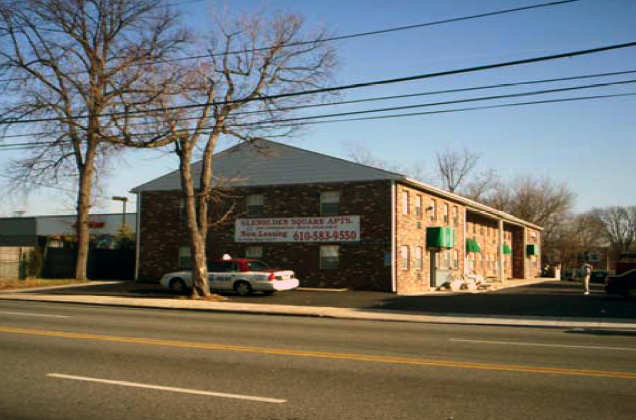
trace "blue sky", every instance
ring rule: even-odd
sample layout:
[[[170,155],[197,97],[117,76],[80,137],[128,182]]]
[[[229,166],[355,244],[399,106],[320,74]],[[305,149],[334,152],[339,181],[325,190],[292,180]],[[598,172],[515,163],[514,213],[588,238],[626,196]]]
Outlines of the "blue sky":
[[[312,126],[302,137],[289,139],[290,144],[318,152],[346,158],[346,143],[363,143],[376,157],[406,166],[421,165],[425,174],[434,172],[435,152],[466,147],[482,155],[478,170],[495,169],[504,179],[527,174],[546,176],[559,183],[565,182],[577,195],[575,210],[582,213],[594,206],[636,205],[636,188],[634,163],[636,156],[636,99],[629,97],[515,107],[371,121],[345,122]],[[340,64],[336,74],[336,85],[421,74],[636,41],[636,0],[584,0],[559,6],[336,42]],[[375,0],[269,1],[233,0],[186,3],[180,6],[185,13],[187,26],[197,30],[209,23],[210,8],[226,6],[233,10],[249,12],[263,9],[293,11],[305,16],[310,25],[325,25],[338,35],[409,25],[542,3],[549,0]],[[636,70],[636,47],[587,56],[481,72],[349,91],[343,94],[343,99],[351,99],[581,75],[595,73]],[[126,154],[125,160],[117,164],[105,184],[104,196],[122,195],[134,187],[177,168],[173,156],[147,152]],[[432,96],[327,108],[311,111],[316,113],[349,111],[581,85],[599,82],[636,79],[635,74],[603,78]],[[13,210],[24,209],[30,214],[62,214],[70,212],[69,200],[61,200],[59,191],[41,190],[25,200],[6,200],[0,207],[0,214],[10,215]],[[636,92],[636,84],[607,87],[525,98],[478,103],[473,106],[581,96]],[[121,203],[106,200],[102,206],[103,211],[121,212]],[[420,110],[453,109],[466,105],[449,105]],[[2,166],[9,152],[1,152],[0,160]]]

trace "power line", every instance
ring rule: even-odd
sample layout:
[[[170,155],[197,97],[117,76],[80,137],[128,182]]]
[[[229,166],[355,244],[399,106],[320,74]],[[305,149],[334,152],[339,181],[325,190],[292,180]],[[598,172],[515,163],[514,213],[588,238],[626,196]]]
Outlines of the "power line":
[[[254,98],[225,101],[216,101],[208,103],[175,106],[162,109],[154,109],[126,113],[130,115],[134,115],[171,110],[189,109],[198,108],[210,105],[220,105],[258,101],[264,101],[288,97],[293,97],[369,87],[414,81],[446,76],[469,73],[513,66],[522,65],[565,58],[569,58],[636,46],[636,42],[630,42],[589,49],[573,51],[557,54],[510,61],[464,68],[397,78],[358,83],[328,88],[324,88],[273,95],[265,95]],[[63,118],[58,117],[27,120],[10,121],[0,121],[0,125],[32,123],[57,121]],[[114,112],[101,115],[101,117],[121,115],[125,112]],[[77,119],[85,118],[85,116],[71,117]]]
[[[280,109],[285,111],[292,110],[312,108],[362,103],[387,100],[409,98],[413,97],[465,92],[481,90],[547,83],[562,81],[568,81],[601,77],[630,74],[636,73],[636,70],[628,70],[625,71],[598,73],[558,78],[513,82],[452,89],[429,91],[407,94],[365,98],[353,100],[341,101],[318,104],[299,105]],[[12,138],[29,137],[47,135],[59,135],[64,133],[57,132],[55,133],[43,132],[31,133],[1,136],[0,137],[5,139]],[[254,111],[238,112],[232,115],[241,115],[268,112],[261,110]],[[189,117],[187,118],[180,118],[179,121],[196,120],[200,117]],[[137,125],[149,125],[150,123],[144,123],[134,124]],[[35,144],[38,142],[20,143],[21,144]],[[9,144],[0,144],[0,148]],[[53,142],[44,142],[41,144],[49,144]],[[608,81],[608,85],[614,84]]]
[[[379,30],[349,34],[325,38],[309,41],[294,42],[282,45],[286,48],[297,46],[335,41],[389,33],[420,28],[482,18],[529,10],[557,6],[565,4],[578,2],[585,0],[562,0],[525,6],[521,7],[490,12],[423,23],[396,27]],[[247,49],[210,54],[183,57],[165,60],[154,61],[153,64],[163,64],[167,63],[228,55],[242,54],[251,52],[266,51],[271,47],[259,47],[252,49]],[[27,79],[21,78],[0,80],[0,82],[22,81]],[[182,3],[189,3],[209,0],[193,0],[191,1]],[[82,74],[86,72],[84,71],[69,73],[72,74]],[[149,64],[146,61],[144,65]]]
[[[604,83],[564,88],[550,89],[520,93],[464,99],[445,101],[433,103],[409,105],[382,108],[369,110],[355,111],[340,113],[325,114],[276,120],[276,122],[287,122],[327,118],[342,116],[357,115],[369,113],[383,112],[418,108],[462,103],[473,102],[529,96],[540,95],[554,93],[560,93],[569,91],[593,88],[616,85],[620,85],[636,83],[636,79],[631,80]],[[232,126],[249,126],[258,125],[258,122],[253,124],[240,124]]]
[[[357,111],[316,115],[278,120],[276,121],[262,121],[253,123],[239,124],[229,124],[228,127],[254,127],[258,128],[267,124],[271,124],[275,123],[281,126],[288,126],[284,123],[297,122],[301,124],[310,120],[314,120],[355,115],[411,109],[427,107],[484,101],[514,98],[567,92],[577,90],[620,85],[636,83],[636,79],[629,80],[599,83],[571,87],[530,91],[501,95],[495,95],[482,97],[442,101],[433,103],[417,104]],[[54,141],[49,142],[19,143],[0,145],[0,150],[15,150],[37,148],[42,145],[59,143]],[[153,135],[152,133],[138,133],[139,137]],[[180,132],[190,132],[195,129],[181,129]],[[211,127],[204,127],[203,132],[213,129]]]
[[[525,102],[508,104],[490,105],[475,107],[458,108],[454,109],[411,113],[399,114],[394,114],[379,116],[342,119],[322,121],[309,121],[297,125],[310,125],[357,121],[361,121],[407,117],[439,114],[461,112],[511,107],[553,103],[557,103],[577,101],[612,98],[636,96],[636,92],[631,93],[602,95],[545,100]],[[297,124],[279,125],[277,123],[276,127],[282,127],[295,125]]]

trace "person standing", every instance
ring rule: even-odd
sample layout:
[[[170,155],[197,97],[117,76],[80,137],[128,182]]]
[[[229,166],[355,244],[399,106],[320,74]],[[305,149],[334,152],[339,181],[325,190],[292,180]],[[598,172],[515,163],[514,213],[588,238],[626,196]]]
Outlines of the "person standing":
[[[589,285],[590,279],[592,272],[592,267],[589,263],[584,263],[582,266],[584,294],[587,295],[589,294]]]

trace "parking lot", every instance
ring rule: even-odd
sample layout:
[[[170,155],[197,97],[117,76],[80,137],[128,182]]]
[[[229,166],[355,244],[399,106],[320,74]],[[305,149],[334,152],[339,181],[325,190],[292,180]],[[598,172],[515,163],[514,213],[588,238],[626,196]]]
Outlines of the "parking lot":
[[[402,296],[390,293],[359,291],[321,291],[300,289],[267,296],[256,294],[245,297],[240,297],[232,293],[223,293],[222,296],[230,302],[270,305],[282,305],[328,307],[400,311],[438,315],[453,313],[494,316],[580,317],[591,318],[598,317],[636,319],[636,301],[627,300],[619,296],[608,295],[604,292],[602,284],[591,284],[591,295],[583,295],[581,285],[575,282],[561,281],[550,281],[542,283],[482,293],[445,293],[416,296]],[[155,284],[138,284],[131,282],[118,283],[54,290],[49,290],[49,294],[68,294],[121,296],[175,299],[179,296]]]

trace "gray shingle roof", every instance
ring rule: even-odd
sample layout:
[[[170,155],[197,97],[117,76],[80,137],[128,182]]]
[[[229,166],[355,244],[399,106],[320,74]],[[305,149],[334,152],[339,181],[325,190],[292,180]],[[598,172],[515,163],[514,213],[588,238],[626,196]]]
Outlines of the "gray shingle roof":
[[[213,156],[213,175],[216,183],[229,187],[246,187],[314,183],[347,182],[385,180],[400,180],[406,178],[402,175],[283,144],[265,140],[261,140],[254,144],[242,143]],[[132,189],[132,192],[176,190],[180,189],[180,172],[177,170]],[[193,164],[192,169],[196,188],[201,168],[201,161]]]

